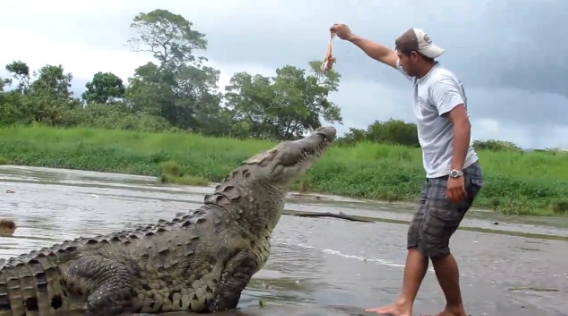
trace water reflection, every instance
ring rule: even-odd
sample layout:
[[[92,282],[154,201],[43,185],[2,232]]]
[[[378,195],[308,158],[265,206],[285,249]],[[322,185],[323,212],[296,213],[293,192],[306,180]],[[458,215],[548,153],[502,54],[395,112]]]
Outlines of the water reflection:
[[[325,218],[318,219],[283,216],[273,236],[272,254],[264,269],[257,274],[243,295],[241,302],[242,312],[251,315],[354,315],[361,313],[361,308],[384,304],[395,298],[400,287],[405,254],[406,225],[382,223],[357,223]],[[103,234],[172,217],[178,212],[183,212],[198,206],[205,192],[209,192],[212,188],[203,188],[190,192],[186,188],[162,186],[157,188],[153,179],[109,174],[70,172],[42,169],[38,172],[27,168],[12,169],[3,167],[0,172],[11,171],[0,176],[0,218],[15,218],[19,227],[14,237],[0,237],[0,258],[5,258],[78,236]],[[568,290],[568,267],[565,263],[568,253],[567,243],[559,241],[531,239],[458,230],[452,243],[452,249],[460,262],[467,311],[473,315],[561,315],[568,310],[568,304],[564,299]],[[443,297],[432,273],[428,273],[418,297],[416,313],[437,313],[443,305]],[[290,203],[286,207],[312,211],[317,210],[338,212],[401,215],[393,212],[366,209],[359,202],[360,209],[354,210],[327,203],[313,203],[308,204]],[[556,228],[544,228],[532,225],[515,229],[523,230],[554,231],[568,235],[567,231]],[[258,308],[259,300],[266,302],[266,308]],[[2,193],[8,189],[16,192],[11,194]],[[331,305],[346,305],[343,309]],[[556,291],[538,291],[544,288]]]

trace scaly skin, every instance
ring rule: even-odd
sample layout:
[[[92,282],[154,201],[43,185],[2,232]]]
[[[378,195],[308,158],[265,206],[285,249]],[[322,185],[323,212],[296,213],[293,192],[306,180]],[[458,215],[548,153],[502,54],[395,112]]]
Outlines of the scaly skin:
[[[71,311],[84,311],[86,316],[146,315],[174,311],[205,313],[236,308],[241,294],[254,274],[261,269],[269,258],[271,235],[280,218],[289,188],[320,156],[334,139],[336,132],[333,127],[324,127],[317,130],[307,137],[296,141],[284,142],[245,161],[216,187],[213,194],[205,195],[203,207],[185,213],[180,213],[171,221],[161,220],[157,223],[115,233],[87,238],[83,237],[5,260],[0,260],[0,316],[42,316]]]

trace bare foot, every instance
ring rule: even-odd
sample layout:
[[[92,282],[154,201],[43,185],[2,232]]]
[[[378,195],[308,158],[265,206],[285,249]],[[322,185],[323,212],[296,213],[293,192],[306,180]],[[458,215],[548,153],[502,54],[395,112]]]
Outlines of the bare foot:
[[[379,315],[400,316],[412,316],[412,309],[395,303],[390,305],[376,308],[366,309],[367,312],[370,312],[375,313]]]

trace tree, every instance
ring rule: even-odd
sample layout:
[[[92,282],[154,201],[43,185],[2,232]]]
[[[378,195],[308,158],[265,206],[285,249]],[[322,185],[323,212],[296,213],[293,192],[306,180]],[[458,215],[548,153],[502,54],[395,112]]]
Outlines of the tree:
[[[232,131],[234,136],[241,137],[269,138],[274,136],[278,136],[271,123],[278,114],[277,109],[278,105],[274,102],[275,98],[275,94],[272,85],[271,79],[258,74],[254,76],[244,72],[234,74],[229,83],[225,88],[226,92],[224,96],[226,103],[226,107],[230,112],[233,124],[239,126]]]
[[[23,94],[27,92],[29,88],[30,84],[30,70],[28,65],[22,61],[18,60],[6,65],[5,68],[8,72],[12,78],[12,79],[17,81],[18,85],[16,89],[19,93]]]
[[[0,78],[0,94],[4,92],[5,87],[7,87],[11,85],[12,84],[12,80],[7,78]]]
[[[235,74],[225,88],[227,92],[225,95],[226,105],[233,113],[234,120],[239,121],[243,129],[243,133],[247,133],[254,137],[282,139],[292,139],[300,137],[311,129],[320,127],[322,118],[331,123],[342,122],[340,108],[328,99],[330,92],[337,91],[340,75],[334,71],[324,72],[320,70],[321,62],[312,60],[309,64],[311,74],[307,75],[305,70],[290,66],[285,66],[276,70],[276,76],[271,78],[258,75],[253,76],[244,72]]]
[[[126,93],[129,107],[136,113],[144,113],[146,114],[167,117],[168,109],[175,106],[176,99],[173,91],[171,87],[168,83],[170,79],[164,74],[157,71],[158,67],[155,63],[150,62],[145,65],[141,66],[136,69],[133,77],[129,78],[129,84]]]
[[[352,128],[337,142],[343,145],[348,145],[364,141],[376,142],[385,144],[400,145],[412,147],[419,147],[419,143],[416,124],[412,123],[408,123],[401,120],[395,120],[391,118],[387,122],[377,121],[368,126],[366,130]]]
[[[65,115],[72,109],[76,108],[79,104],[70,91],[71,83],[73,77],[71,73],[66,73],[63,66],[46,65],[35,72],[30,77],[30,70],[26,63],[21,61],[17,61],[5,66],[11,77],[18,82],[17,88],[13,90],[3,93],[0,99],[2,108],[1,110],[3,117],[2,122],[9,124],[18,122],[20,123],[43,122],[51,125],[63,122]],[[36,80],[31,80],[33,76]],[[8,83],[4,80],[4,84]]]
[[[4,90],[12,84],[12,79],[0,78],[0,124],[3,125],[13,124],[20,119],[22,115],[14,105],[13,101],[15,98],[14,91],[7,92]]]
[[[70,91],[71,83],[73,77],[71,73],[66,73],[62,65],[55,66],[51,65],[46,65],[33,74],[38,78],[30,84],[29,92],[24,99],[24,107],[29,110],[34,121],[43,122],[50,124],[56,124],[62,120],[65,112],[78,106],[78,100],[73,97],[73,93]]]
[[[71,84],[73,77],[71,73],[65,73],[64,69],[62,65],[55,66],[51,65],[46,65],[33,74],[38,78],[30,85],[30,93],[48,95],[57,100],[69,100],[73,94],[70,90]]]
[[[205,58],[193,56],[195,51],[207,49],[207,42],[204,34],[192,29],[192,23],[181,16],[172,13],[166,10],[155,10],[151,12],[138,14],[131,25],[138,33],[139,37],[128,40],[135,52],[150,52],[159,64],[149,63],[138,68],[134,77],[129,79],[129,87],[127,93],[130,100],[130,106],[137,112],[163,116],[174,126],[201,132],[210,127],[214,120],[219,114],[221,96],[218,91],[217,83],[219,78],[219,71],[204,65]]]
[[[175,126],[189,127],[207,134],[215,133],[214,127],[219,126],[216,124],[219,113],[222,94],[218,92],[218,88],[217,84],[219,80],[220,72],[214,68],[202,65],[196,66],[181,64],[176,70],[172,72],[176,81],[172,86],[177,99],[176,103],[167,117],[169,121],[173,122],[175,117]]]
[[[5,68],[7,71],[10,78],[2,79],[0,77],[0,123],[5,124],[11,124],[24,121],[30,117],[26,110],[22,107],[21,96],[29,91],[30,72],[26,63],[19,61],[15,61],[6,65]],[[9,91],[3,91],[15,81],[17,82],[17,87]]]
[[[86,101],[88,104],[93,103],[104,104],[116,101],[123,98],[125,94],[125,88],[122,79],[110,72],[102,73],[104,72],[99,72],[94,75],[92,80],[85,85],[86,91],[82,95],[82,99]]]
[[[367,128],[367,139],[386,144],[400,145],[414,147],[419,147],[419,142],[416,124],[390,118],[388,121],[384,122],[376,121]]]
[[[201,61],[203,58],[197,58],[192,54],[196,50],[205,50],[207,47],[207,41],[204,34],[192,29],[193,24],[180,15],[174,14],[167,10],[158,9],[147,13],[140,13],[135,17],[131,27],[137,30],[139,34],[139,38],[133,38],[128,41],[132,46],[134,51],[152,53],[154,57],[160,62],[160,69],[173,62],[174,63]]]
[[[473,142],[473,147],[477,150],[501,151],[507,151],[520,152],[523,150],[518,146],[510,141],[506,141],[491,139],[485,141],[477,140]]]

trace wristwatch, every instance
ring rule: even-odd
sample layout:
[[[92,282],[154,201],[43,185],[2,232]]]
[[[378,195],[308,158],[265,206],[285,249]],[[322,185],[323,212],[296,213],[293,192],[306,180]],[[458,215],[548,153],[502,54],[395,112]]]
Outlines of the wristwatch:
[[[455,170],[455,169],[450,171],[450,177],[454,178],[458,178],[462,176],[463,176],[463,171],[459,170]]]

